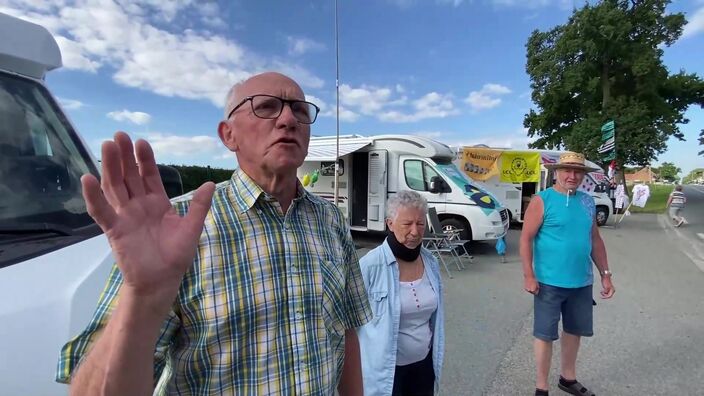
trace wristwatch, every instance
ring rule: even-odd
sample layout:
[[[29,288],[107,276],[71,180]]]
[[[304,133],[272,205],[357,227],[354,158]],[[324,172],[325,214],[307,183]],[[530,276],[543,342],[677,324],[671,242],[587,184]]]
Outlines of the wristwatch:
[[[610,270],[606,269],[606,270],[600,272],[600,275],[603,277],[607,276],[610,277],[612,276],[612,272]]]

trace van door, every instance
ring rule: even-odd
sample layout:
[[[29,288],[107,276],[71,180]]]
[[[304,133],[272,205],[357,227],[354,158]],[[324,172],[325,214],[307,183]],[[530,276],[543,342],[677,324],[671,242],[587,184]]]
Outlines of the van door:
[[[453,186],[441,175],[433,168],[433,166],[421,158],[413,156],[400,156],[399,177],[398,183],[399,189],[407,189],[415,191],[419,193],[426,198],[430,207],[435,207],[438,213],[446,213],[446,199],[447,193],[430,193],[430,184],[431,180],[434,176],[438,176],[444,180],[452,188]]]
[[[367,228],[370,230],[381,231],[385,231],[385,205],[387,194],[387,152],[384,150],[373,150],[368,153],[368,195],[367,218]]]

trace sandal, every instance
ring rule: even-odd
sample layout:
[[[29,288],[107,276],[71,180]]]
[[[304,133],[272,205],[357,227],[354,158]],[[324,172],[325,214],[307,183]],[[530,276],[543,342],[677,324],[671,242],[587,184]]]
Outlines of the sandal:
[[[576,382],[569,386],[565,386],[560,382],[558,382],[558,387],[562,390],[570,394],[580,396],[595,396],[595,394],[589,390],[580,383]]]

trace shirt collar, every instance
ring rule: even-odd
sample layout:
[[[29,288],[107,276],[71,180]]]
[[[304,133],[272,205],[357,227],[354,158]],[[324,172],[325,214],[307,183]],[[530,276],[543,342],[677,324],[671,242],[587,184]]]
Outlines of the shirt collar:
[[[274,198],[268,194],[248,175],[241,169],[241,168],[237,168],[234,172],[230,180],[231,184],[230,192],[231,200],[235,202],[240,213],[244,213],[252,208],[260,197],[265,200],[273,200]],[[310,193],[305,189],[297,179],[297,191],[294,203],[306,197],[311,202],[313,201]]]

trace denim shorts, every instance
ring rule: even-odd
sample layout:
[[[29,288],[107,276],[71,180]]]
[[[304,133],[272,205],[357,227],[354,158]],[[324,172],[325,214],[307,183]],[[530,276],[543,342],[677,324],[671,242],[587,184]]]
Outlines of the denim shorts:
[[[573,335],[588,337],[593,336],[593,304],[592,285],[579,288],[565,288],[552,286],[540,283],[538,294],[534,296],[534,330],[533,334],[536,338],[546,341],[553,341],[558,339],[558,324],[561,315],[563,331]]]

